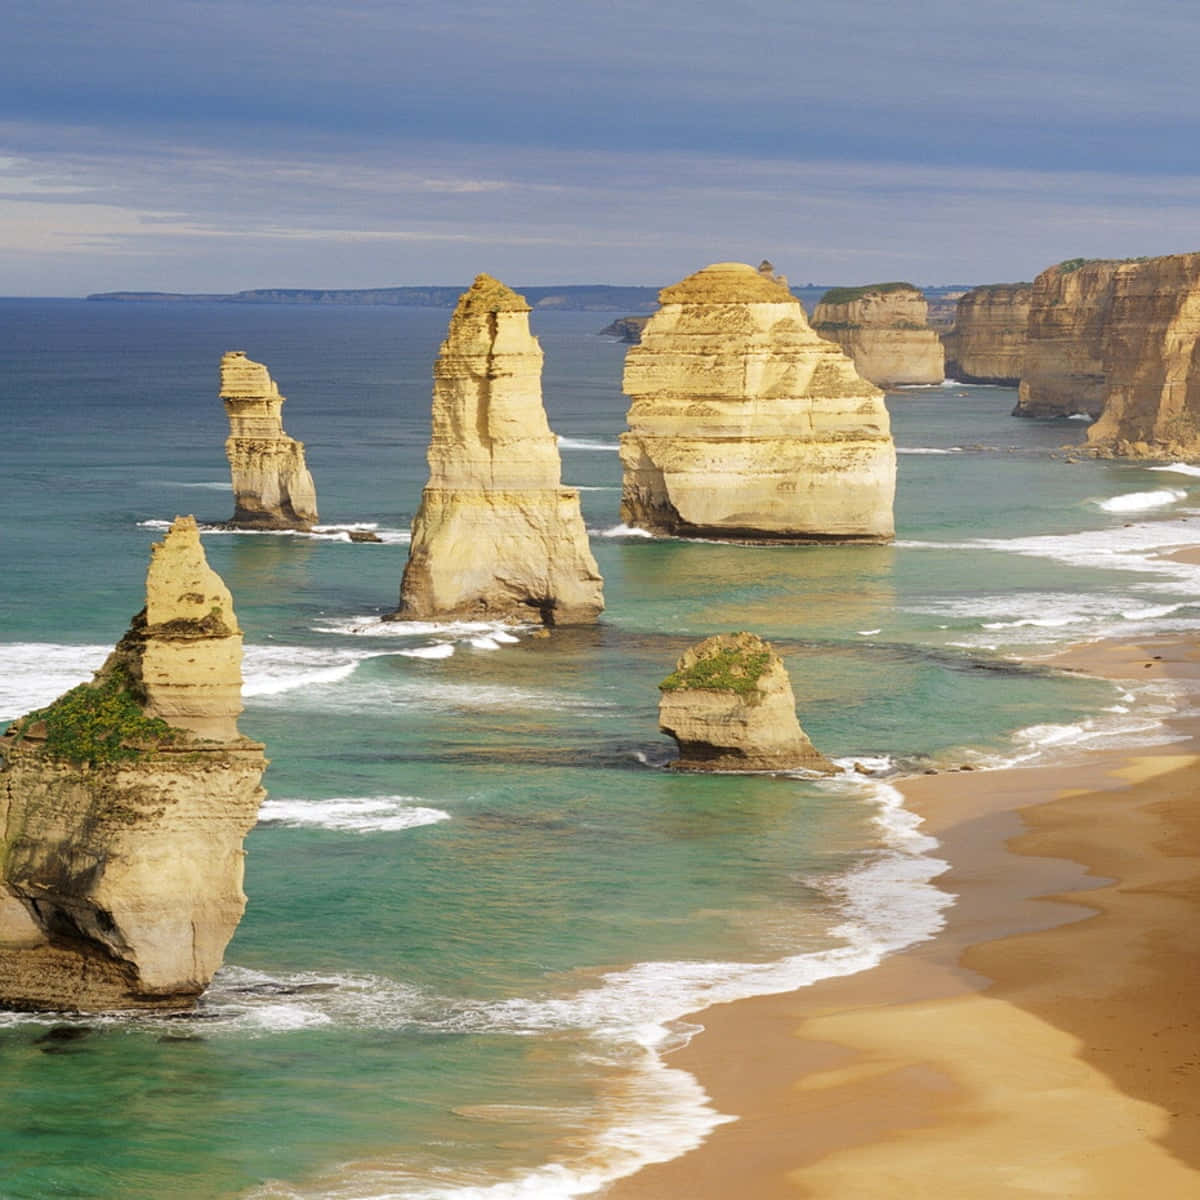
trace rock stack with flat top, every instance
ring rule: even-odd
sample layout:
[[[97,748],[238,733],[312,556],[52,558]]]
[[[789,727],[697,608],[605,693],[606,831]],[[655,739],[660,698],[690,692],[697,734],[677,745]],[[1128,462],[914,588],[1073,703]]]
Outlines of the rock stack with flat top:
[[[677,741],[680,758],[670,765],[678,769],[698,771],[784,771],[800,769],[822,773],[835,773],[835,766],[816,750],[797,721],[794,695],[786,669],[771,646],[752,633],[743,632],[713,636],[686,651],[677,662],[675,671],[660,684],[659,728]]]
[[[547,625],[593,621],[603,609],[602,580],[590,550],[577,489],[562,487],[558,441],[549,427],[541,396],[542,351],[528,324],[529,306],[522,297],[495,279],[482,273],[459,301],[435,366],[428,482],[413,524],[410,555],[401,585],[400,606],[392,619],[466,618],[517,621],[539,620]]]
[[[305,531],[318,521],[315,487],[306,464],[303,444],[287,435],[282,428],[281,411],[284,399],[265,365],[250,360],[242,350],[226,352],[221,361],[221,395],[231,426],[225,449],[231,468],[236,507],[230,526],[251,529],[291,529]]]
[[[630,525],[661,534],[743,541],[883,542],[892,539],[896,458],[882,391],[859,376],[842,349],[812,332],[800,302],[785,288],[747,264],[719,262],[660,292],[661,306],[644,328],[641,343],[627,352],[623,387],[632,400],[620,451],[623,468],[622,519]]]
[[[194,518],[182,516],[153,551],[147,578],[146,606],[92,680],[69,691],[52,704],[13,723],[0,742],[0,1008],[85,1011],[189,1006],[209,982],[244,911],[243,844],[265,794],[259,784],[266,764],[262,745],[240,736],[242,638],[227,588],[205,560]]]

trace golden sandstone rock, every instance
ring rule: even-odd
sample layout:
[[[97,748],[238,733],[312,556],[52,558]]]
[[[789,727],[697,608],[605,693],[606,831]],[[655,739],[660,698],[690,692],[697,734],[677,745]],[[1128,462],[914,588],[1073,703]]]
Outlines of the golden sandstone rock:
[[[802,769],[824,773],[836,772],[835,766],[815,749],[797,721],[794,695],[786,669],[771,646],[753,634],[746,632],[713,636],[686,651],[677,662],[676,669],[660,686],[659,728],[677,741],[681,757],[671,765],[678,769],[702,771],[780,771]]]
[[[410,555],[402,582],[399,609],[393,619],[444,617],[520,620],[539,619],[546,625],[592,621],[603,609],[602,580],[589,546],[577,489],[562,487],[558,443],[548,424],[541,396],[542,351],[528,324],[529,304],[499,281],[481,273],[459,301],[435,365],[428,481],[414,522]]]
[[[922,291],[907,283],[888,283],[852,288],[838,288],[828,291],[814,310],[812,326],[817,335],[837,343],[851,357],[859,374],[880,387],[908,384],[936,384],[944,379],[944,352],[938,335],[928,324],[928,306]]]
[[[953,333],[954,363],[947,363],[947,372],[960,381],[1017,387],[1023,374],[1033,285],[1026,283],[982,285],[972,289],[958,299]]]
[[[244,911],[242,841],[257,819],[266,762],[261,745],[239,735],[241,637],[227,589],[206,564],[193,518],[177,518],[166,538],[154,551],[147,579],[147,605],[93,679],[12,725],[0,743],[0,1008],[83,1011],[188,1005],[207,986]]]
[[[620,450],[623,467],[622,519],[630,525],[665,534],[752,541],[888,541],[894,536],[895,451],[881,391],[858,376],[843,351],[810,330],[802,305],[786,289],[746,264],[719,262],[660,292],[660,307],[644,328],[641,344],[627,351],[623,388],[632,401]]]
[[[304,445],[287,435],[282,428],[281,410],[284,400],[265,365],[249,360],[244,351],[230,351],[221,357],[221,395],[230,423],[230,434],[226,442],[226,453],[230,463],[236,508],[230,524],[237,527],[308,530],[318,519],[315,485],[305,463]]]

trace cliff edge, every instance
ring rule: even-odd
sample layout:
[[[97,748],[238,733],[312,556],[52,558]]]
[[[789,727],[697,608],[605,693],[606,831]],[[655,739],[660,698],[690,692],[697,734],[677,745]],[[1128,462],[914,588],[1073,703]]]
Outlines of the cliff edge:
[[[255,821],[262,798],[263,746],[239,735],[241,638],[228,590],[206,563],[195,520],[177,517],[163,543],[154,546],[147,578],[147,604],[93,679],[12,724],[0,742],[0,1008],[88,1011],[187,1006],[207,986],[244,911],[242,842]]]
[[[1024,370],[1033,287],[1031,283],[1011,283],[979,286],[971,289],[958,299],[953,330],[943,337],[947,347],[946,374],[963,382],[1019,387]]]
[[[435,365],[428,481],[413,525],[410,555],[402,580],[399,609],[390,619],[477,618],[523,621],[538,619],[548,625],[593,621],[603,609],[602,580],[588,543],[577,490],[562,486],[558,443],[548,424],[541,396],[542,351],[528,324],[529,305],[517,293],[482,273],[459,301]]]

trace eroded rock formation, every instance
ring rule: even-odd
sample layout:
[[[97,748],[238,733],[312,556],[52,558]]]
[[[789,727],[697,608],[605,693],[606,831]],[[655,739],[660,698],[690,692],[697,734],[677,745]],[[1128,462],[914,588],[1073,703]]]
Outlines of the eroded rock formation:
[[[1106,378],[1104,366],[1105,348],[1116,270],[1121,264],[1114,260],[1075,260],[1055,265],[1040,273],[1032,286],[1026,350],[1018,401],[1012,415],[1027,417],[1053,417],[1084,413],[1096,418],[1104,405]]]
[[[831,774],[837,768],[815,749],[797,721],[794,695],[786,669],[771,645],[746,632],[713,636],[686,651],[678,660],[675,671],[660,684],[659,726],[678,743],[680,758],[671,765],[679,769],[703,771],[778,771],[802,769]]]
[[[908,384],[938,384],[944,379],[944,351],[937,333],[928,324],[926,299],[920,290],[907,283],[886,283],[853,288],[837,288],[827,291],[814,310],[812,325],[817,335],[837,343],[851,357],[859,374],[880,387]]]
[[[894,535],[895,451],[881,391],[860,377],[839,347],[815,335],[797,298],[747,264],[719,262],[660,292],[660,306],[625,359],[624,389],[632,401],[620,451],[623,468],[622,519],[628,524],[663,534],[755,541],[887,541]]]
[[[318,519],[315,485],[305,463],[304,446],[284,432],[280,413],[284,400],[265,365],[249,360],[244,351],[230,351],[221,357],[221,395],[230,423],[230,434],[226,442],[226,453],[230,463],[236,510],[230,524],[237,527],[308,530]]]
[[[1111,276],[1111,292],[1103,342],[1104,404],[1098,420],[1088,430],[1088,445],[1104,453],[1153,458],[1200,458],[1200,253],[1188,253],[1117,264]]]
[[[972,289],[958,299],[953,332],[947,336],[947,374],[963,382],[986,383],[1012,387],[1018,386],[1023,374],[1033,287],[1029,282],[980,286]]]
[[[541,397],[542,351],[528,324],[529,304],[491,276],[480,275],[460,299],[435,366],[429,477],[414,524],[410,555],[402,583],[398,618],[467,617],[511,620],[541,619],[546,625],[591,621],[603,610],[602,581],[588,543],[577,490],[562,486],[558,442],[549,427]]]
[[[262,798],[263,746],[239,735],[241,639],[229,592],[205,560],[194,519],[177,518],[163,543],[154,546],[147,579],[147,604],[93,679],[13,724],[0,742],[0,1008],[82,1011],[187,1005],[207,986],[244,911],[242,841],[255,822]]]
[[[768,259],[763,259],[760,263],[757,269],[760,276],[769,281],[777,284],[786,290],[789,289],[789,282],[787,276],[775,270],[774,266]]]

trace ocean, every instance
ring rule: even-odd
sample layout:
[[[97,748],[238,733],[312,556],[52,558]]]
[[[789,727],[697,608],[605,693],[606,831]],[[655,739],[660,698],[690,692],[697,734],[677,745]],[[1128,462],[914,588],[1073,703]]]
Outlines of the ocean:
[[[1012,419],[1013,390],[951,383],[888,395],[900,460],[894,546],[750,547],[642,537],[619,524],[622,345],[597,335],[609,314],[535,312],[532,323],[545,351],[544,399],[605,580],[607,610],[600,624],[533,639],[528,628],[379,622],[395,605],[425,471],[432,365],[450,314],[445,310],[0,300],[1,720],[23,715],[90,675],[142,605],[148,548],[177,513],[216,523],[232,514],[217,363],[232,348],[267,364],[285,396],[284,426],[305,444],[324,522],[378,530],[381,544],[351,543],[344,534],[204,534],[209,561],[230,586],[246,639],[244,732],[267,743],[269,797],[247,842],[247,911],[214,984],[193,1015],[84,1018],[0,1013],[0,1197],[510,1199],[584,1197],[642,1165],[679,1155],[728,1118],[668,1055],[698,1029],[690,1014],[712,1002],[793,989],[856,970],[936,933],[953,898],[937,886],[944,864],[893,786],[907,772],[1064,760],[1093,746],[1163,741],[1175,684],[1118,685],[1054,672],[1039,661],[1069,642],[1200,627],[1200,569],[1165,557],[1200,531],[1200,468],[1050,458],[1055,448],[1082,440],[1085,424]],[[786,659],[805,731],[844,768],[836,778],[676,775],[664,768],[673,747],[656,729],[657,686],[684,647],[711,633],[746,629],[769,638]]]

